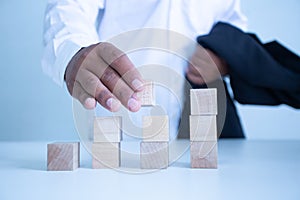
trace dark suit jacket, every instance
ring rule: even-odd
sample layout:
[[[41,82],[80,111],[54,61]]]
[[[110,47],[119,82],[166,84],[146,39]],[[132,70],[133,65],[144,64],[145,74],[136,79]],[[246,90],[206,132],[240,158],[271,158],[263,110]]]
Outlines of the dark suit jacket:
[[[234,94],[233,98],[242,104],[273,105],[286,104],[295,108],[300,108],[300,58],[295,54],[280,44],[276,41],[264,44],[260,41],[256,35],[243,32],[239,29],[227,23],[219,22],[214,26],[209,34],[197,37],[197,42],[205,48],[210,49],[227,62],[229,66],[230,83]],[[230,138],[244,138],[244,133],[234,103],[227,91],[227,104],[226,117],[224,127],[218,126],[218,133],[222,132],[221,137]],[[192,88],[203,88],[204,86],[191,83]],[[217,121],[221,121],[219,115]],[[186,134],[181,137],[188,137]]]
[[[211,49],[218,55],[226,60],[229,66],[229,73],[235,100],[242,104],[273,105],[286,104],[295,108],[300,108],[300,57],[290,51],[276,41],[264,44],[253,34],[248,34],[229,24],[220,22],[216,24],[208,35],[198,37],[197,40],[203,47]]]

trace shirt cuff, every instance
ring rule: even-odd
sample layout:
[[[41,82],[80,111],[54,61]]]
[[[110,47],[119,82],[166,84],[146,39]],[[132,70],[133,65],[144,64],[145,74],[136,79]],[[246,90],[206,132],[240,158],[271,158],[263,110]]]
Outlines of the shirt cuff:
[[[82,47],[82,46],[77,44],[70,41],[67,41],[61,45],[58,50],[57,53],[58,56],[55,63],[54,64],[54,68],[57,69],[57,75],[53,77],[54,81],[61,86],[63,86],[64,82],[64,78],[65,72],[66,69],[68,64],[72,58]]]

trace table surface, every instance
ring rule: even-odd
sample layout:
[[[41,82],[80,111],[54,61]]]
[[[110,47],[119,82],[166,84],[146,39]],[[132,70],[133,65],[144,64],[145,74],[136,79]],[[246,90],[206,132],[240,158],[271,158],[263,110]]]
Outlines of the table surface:
[[[126,167],[121,168],[123,172],[107,169],[91,169],[91,156],[85,149],[81,147],[81,168],[71,172],[50,172],[46,171],[47,142],[0,142],[0,200],[13,199],[72,199],[149,199],[153,200],[158,199],[251,199],[300,199],[300,141],[262,141],[240,140],[221,140],[218,145],[219,155],[219,169],[190,169],[189,164],[189,151],[185,152],[182,157],[166,169],[144,174],[125,173]],[[188,140],[175,141],[178,150],[184,145],[188,145]],[[131,142],[126,142],[124,146],[134,146]]]

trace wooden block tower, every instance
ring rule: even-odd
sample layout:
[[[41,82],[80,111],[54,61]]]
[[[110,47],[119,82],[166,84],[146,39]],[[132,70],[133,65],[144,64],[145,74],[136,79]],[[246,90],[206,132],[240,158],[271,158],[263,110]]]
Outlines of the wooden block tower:
[[[48,144],[47,147],[47,170],[50,171],[71,171],[77,169],[79,166],[79,150],[80,146],[78,141],[74,143],[56,143]]]
[[[143,119],[143,140],[140,145],[140,160],[142,169],[156,169],[167,168],[169,164],[169,120],[168,116],[145,116]]]
[[[116,168],[120,166],[120,153],[121,131],[121,125],[122,127],[121,117],[112,116],[114,117],[96,117],[94,120],[94,141],[92,145],[92,153],[93,157],[92,162],[92,168],[96,169],[107,168]]]
[[[191,165],[192,168],[217,168],[217,126],[216,122],[217,108],[217,89],[190,89],[191,105],[190,126],[190,143]]]
[[[143,140],[140,144],[140,165],[142,169],[156,169],[167,168],[169,163],[169,121],[168,116],[143,116],[143,125],[142,136]],[[144,90],[138,94],[138,98],[140,98],[142,106],[155,106],[155,98],[154,85],[152,81],[147,81],[144,85]]]

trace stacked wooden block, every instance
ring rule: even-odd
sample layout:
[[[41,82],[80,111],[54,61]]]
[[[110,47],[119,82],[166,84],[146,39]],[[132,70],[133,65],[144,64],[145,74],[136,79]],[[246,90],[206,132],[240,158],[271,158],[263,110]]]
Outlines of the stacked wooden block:
[[[190,128],[190,142],[191,164],[191,168],[217,168],[217,126],[216,122],[217,108],[217,89],[193,89],[190,91],[191,103]]]
[[[142,134],[143,140],[140,145],[140,160],[142,169],[156,169],[167,168],[169,164],[169,120],[168,116],[143,116],[143,129]]]
[[[74,142],[76,143],[52,143],[47,145],[47,170],[50,171],[71,171],[77,169],[79,166],[80,150],[79,152],[80,147],[78,146],[80,146],[78,142]]]
[[[141,100],[141,106],[154,106],[155,104],[155,99],[154,86],[153,82],[149,81],[146,81],[144,84],[144,90],[141,92],[137,93],[137,97]]]
[[[190,142],[191,164],[191,168],[217,168],[217,125],[216,121],[217,111],[217,89],[193,89],[190,91],[191,103],[191,114],[189,119],[190,123]],[[142,136],[143,140],[140,144],[140,163],[142,169],[156,169],[167,168],[169,164],[169,120],[168,116],[143,116],[143,127]],[[121,117],[111,116],[113,117],[96,117],[94,120],[94,140],[92,146],[93,161],[92,162],[92,168],[115,168],[120,167],[120,145],[121,139],[122,121]],[[79,167],[79,143],[54,143],[48,145],[48,151],[47,164],[48,170],[56,171],[67,170],[73,170]],[[150,106],[154,105],[154,100],[153,85],[150,81],[142,93],[138,94],[142,101],[142,106]]]
[[[156,169],[167,168],[169,163],[169,121],[168,116],[143,116],[143,124],[142,137],[143,141],[140,144],[140,165],[142,169]],[[147,81],[144,85],[144,90],[138,94],[138,98],[140,98],[142,106],[155,106],[155,100],[154,85],[152,81]]]
[[[94,120],[94,141],[92,145],[92,154],[93,158],[92,163],[92,168],[96,169],[103,168],[116,168],[120,166],[120,153],[121,131],[121,125],[122,127],[121,117],[112,116],[114,117],[96,117]]]

